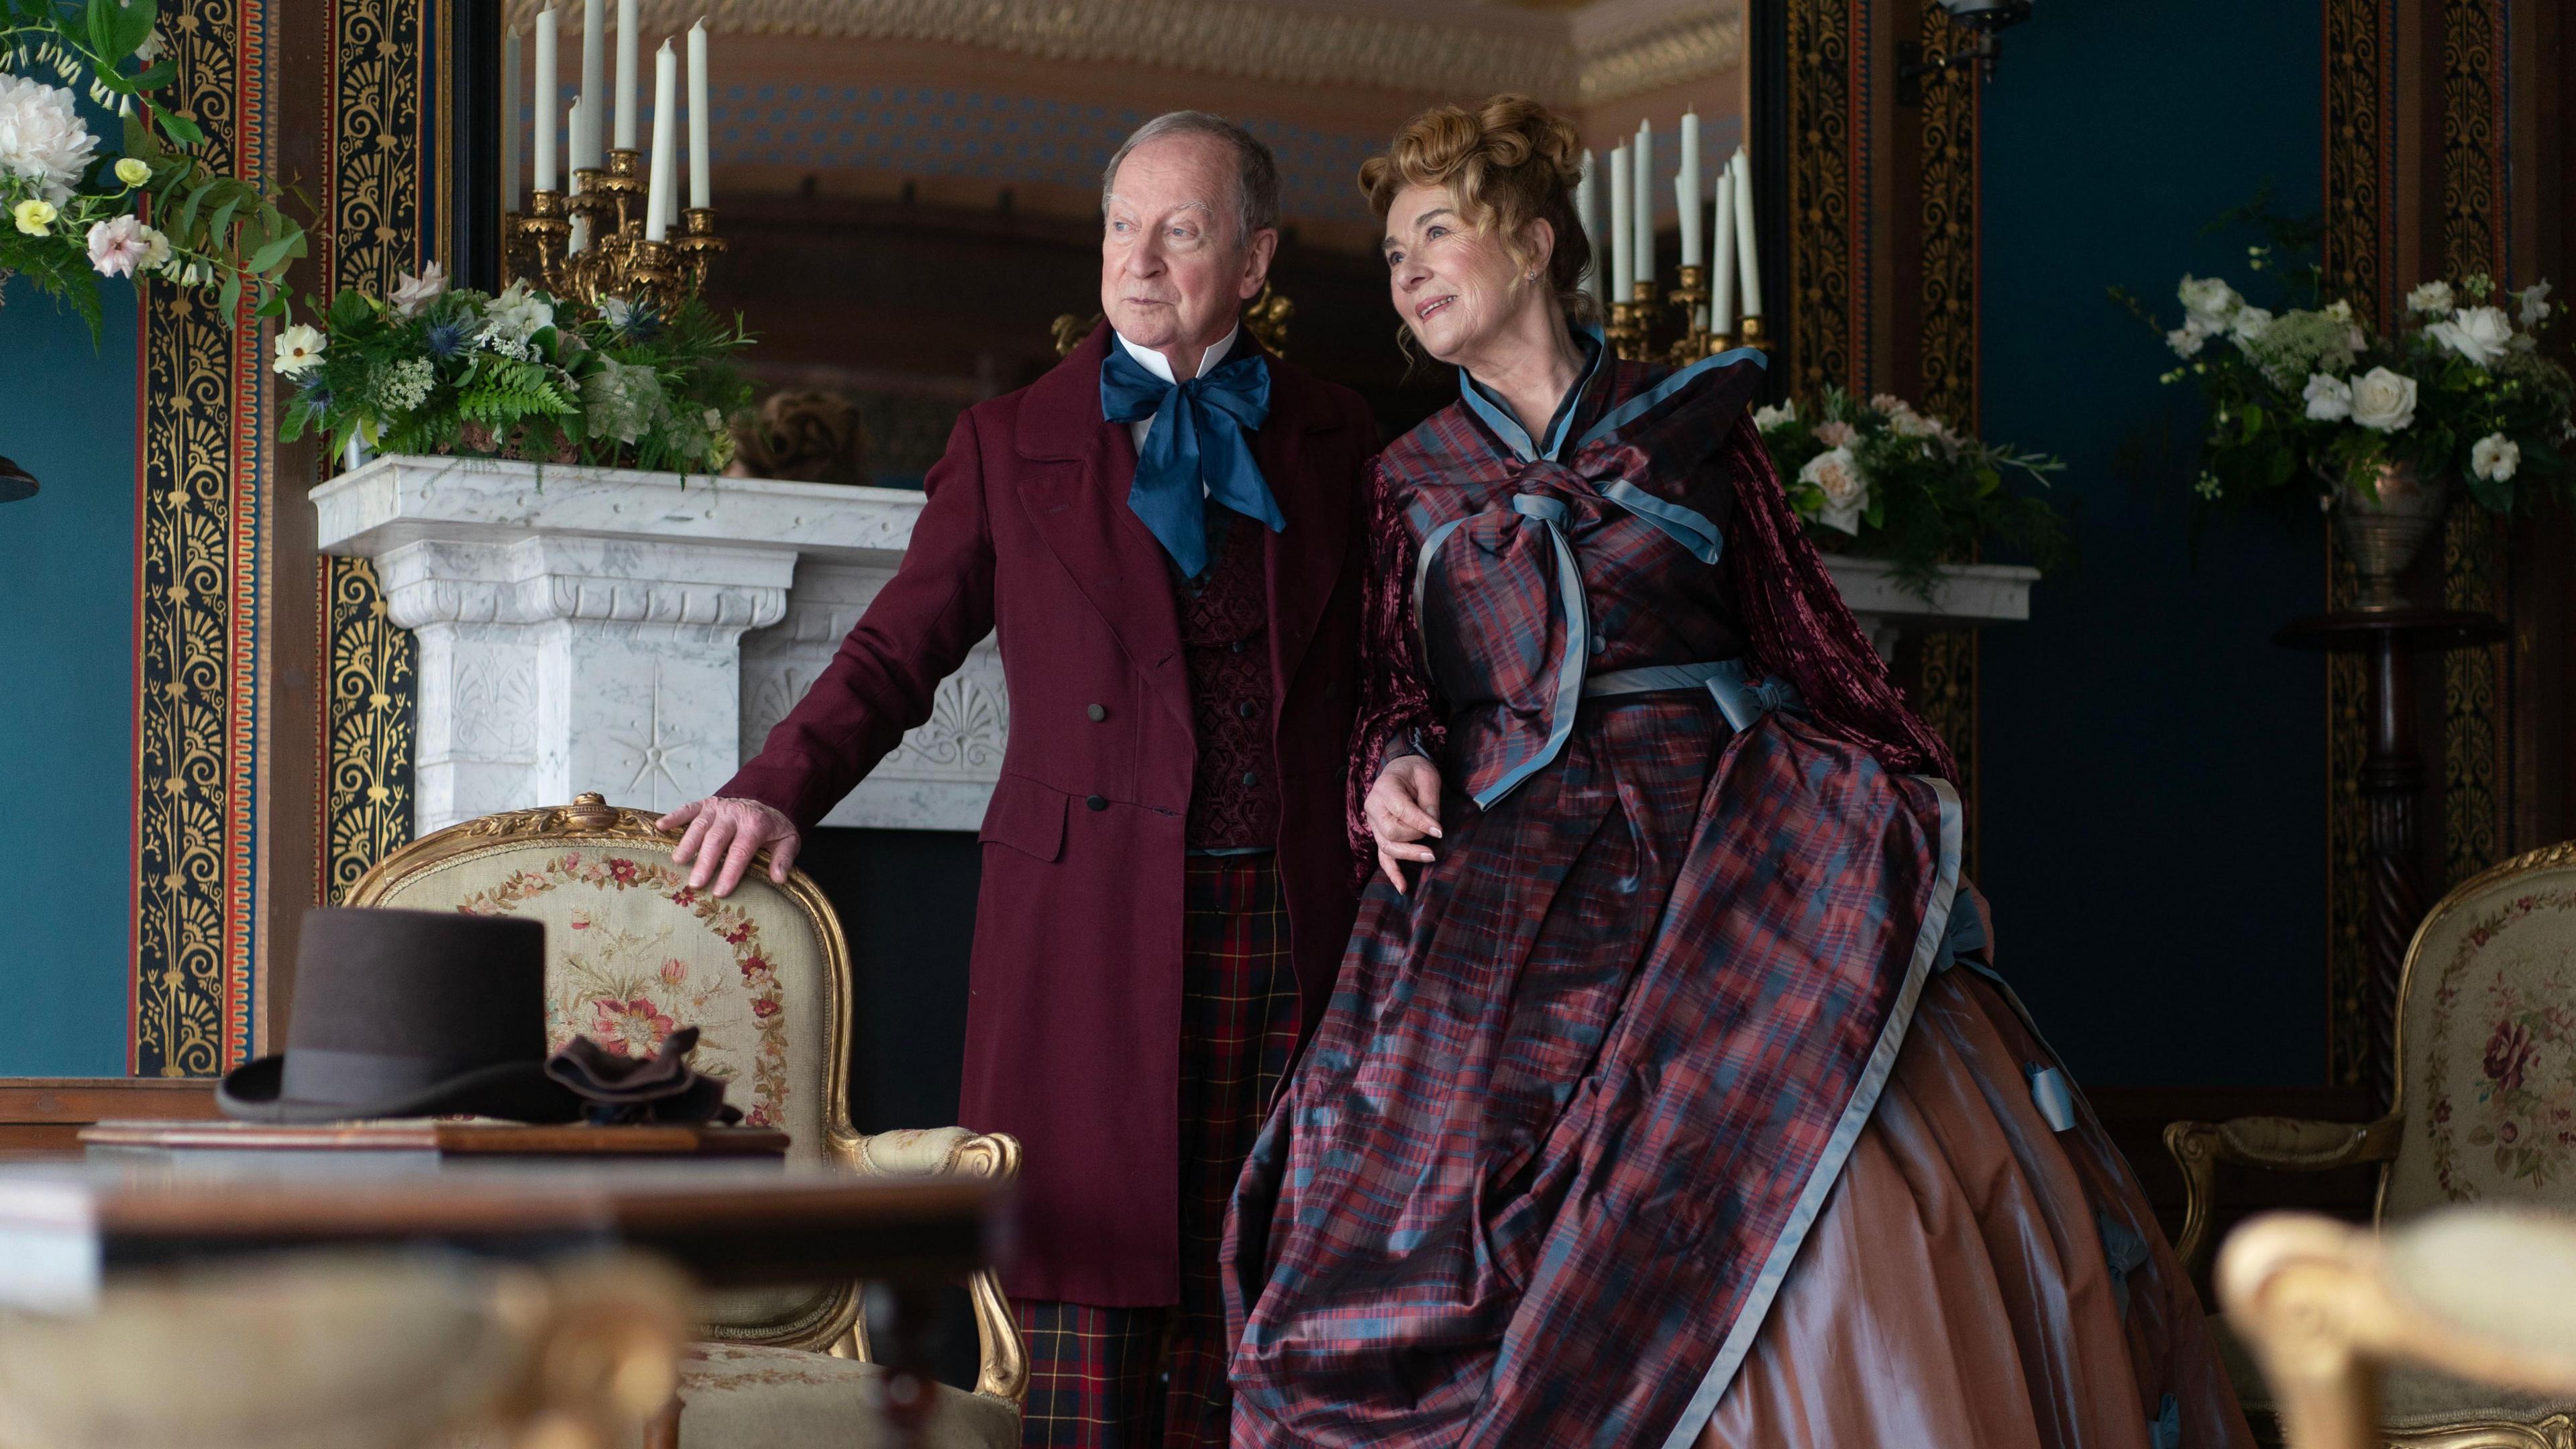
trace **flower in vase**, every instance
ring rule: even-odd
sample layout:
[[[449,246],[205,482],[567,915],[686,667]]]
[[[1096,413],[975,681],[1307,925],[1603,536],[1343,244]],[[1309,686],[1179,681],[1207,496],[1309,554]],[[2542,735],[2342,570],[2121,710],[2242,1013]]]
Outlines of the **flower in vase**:
[[[2202,350],[2211,331],[2195,319],[2166,334],[2166,341],[2177,356],[2188,359],[2195,356]]]
[[[2383,432],[2400,431],[2412,423],[2417,400],[2418,386],[2416,380],[2381,366],[2351,381],[2351,420],[2360,426]]]
[[[1848,446],[1838,446],[1809,460],[1800,470],[1799,481],[1817,486],[1825,502],[1816,519],[1819,524],[1856,536],[1869,496],[1868,484]]]
[[[137,216],[125,215],[94,223],[89,229],[86,237],[88,260],[101,276],[129,276],[149,261],[154,233]]]
[[[2311,420],[2329,422],[2348,420],[2352,416],[2353,402],[2352,388],[2345,380],[2325,374],[2311,374],[2304,391],[2305,416]]]
[[[2268,309],[2247,305],[2238,308],[2229,320],[2228,330],[2235,341],[2241,346],[2261,340],[2273,323],[2274,315]]]
[[[1815,438],[1828,448],[1846,448],[1857,437],[1857,431],[1853,424],[1841,420],[1818,424],[1813,431]]]
[[[2505,352],[2512,339],[2512,329],[2503,311],[2490,305],[2457,310],[2451,319],[2432,324],[2425,329],[2428,334],[2476,366],[2488,367]]]
[[[419,274],[398,273],[398,283],[389,299],[397,312],[404,317],[414,317],[431,302],[447,290],[448,279],[441,264],[431,260]]]
[[[32,185],[38,199],[58,206],[70,200],[73,188],[91,161],[99,140],[80,123],[73,91],[17,76],[0,73],[0,175],[14,176]],[[19,209],[21,230],[26,230],[23,202]]]
[[[296,377],[319,365],[327,348],[327,341],[321,332],[307,324],[296,324],[283,330],[275,340],[273,370],[283,376]]]
[[[140,186],[149,181],[151,173],[150,165],[138,157],[122,157],[114,163],[113,172],[117,180],[123,185],[130,188]]]
[[[1795,423],[1798,417],[1793,399],[1780,405],[1759,407],[1754,411],[1753,418],[1758,430],[1767,433]]]
[[[12,218],[17,230],[28,235],[40,237],[48,235],[51,224],[60,215],[55,205],[41,198],[30,198],[20,201],[12,210]]]
[[[2456,303],[2454,291],[2446,281],[2434,280],[2415,287],[2407,296],[2406,305],[2409,312],[2425,315],[2433,315],[2451,311]]]
[[[531,354],[530,343],[536,333],[553,325],[552,307],[547,300],[531,292],[526,282],[521,280],[493,299],[484,310],[482,327],[475,340],[495,352],[523,359]]]
[[[2551,314],[2554,307],[2546,300],[2553,284],[2544,279],[2514,294],[2519,305],[2518,322],[2526,328],[2537,327]]]
[[[391,364],[376,381],[375,394],[388,413],[399,415],[415,411],[426,402],[435,385],[435,366],[425,358],[409,358]]]
[[[470,345],[473,337],[471,320],[458,316],[430,322],[423,330],[423,347],[433,358],[446,359],[457,355]]]
[[[2204,324],[2201,329],[2204,336],[2219,330],[2243,303],[2242,297],[2221,278],[2195,278],[2186,274],[2177,288],[2177,295],[2189,315],[2189,321]]]
[[[1939,438],[1945,436],[1946,428],[1941,419],[1918,413],[1908,406],[1890,414],[1889,425],[1892,431],[1909,438]]]
[[[2512,479],[2518,468],[2520,452],[2518,443],[2497,432],[2481,439],[2473,445],[2470,464],[2472,475],[2479,479],[2498,482]]]

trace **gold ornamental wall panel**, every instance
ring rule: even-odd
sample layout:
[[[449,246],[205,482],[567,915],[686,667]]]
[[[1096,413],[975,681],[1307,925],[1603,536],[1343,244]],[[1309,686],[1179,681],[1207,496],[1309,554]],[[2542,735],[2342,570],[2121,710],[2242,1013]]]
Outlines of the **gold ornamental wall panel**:
[[[452,52],[450,6],[407,0],[331,0],[331,91],[326,148],[328,234],[321,267],[329,288],[356,287],[385,296],[401,274],[452,255],[445,232],[449,175],[442,79]],[[389,619],[371,559],[326,557],[317,563],[327,685],[322,746],[317,898],[336,902],[366,869],[411,838],[417,642]]]
[[[1940,77],[1923,89],[1919,113],[1921,169],[1919,337],[1920,407],[1974,432],[1981,432],[1978,386],[1978,126],[1982,85],[1967,76]],[[1982,632],[1976,629],[1933,632],[1922,639],[1917,702],[1955,754],[1967,825],[1967,864],[1972,873],[1977,868],[1980,738],[1978,673]],[[1974,38],[1935,5],[1923,5],[1919,38],[1927,55],[1955,54]]]
[[[255,800],[265,724],[260,708],[268,561],[261,532],[268,421],[260,329],[245,304],[228,320],[204,292],[148,283],[141,288],[138,341],[144,390],[137,486],[136,747],[130,1071],[143,1076],[211,1076],[247,1058],[252,1047],[259,893],[273,885],[257,877]],[[163,29],[176,68],[171,102],[205,130],[204,158],[215,170],[258,182],[266,176],[267,16],[263,0],[194,0]]]

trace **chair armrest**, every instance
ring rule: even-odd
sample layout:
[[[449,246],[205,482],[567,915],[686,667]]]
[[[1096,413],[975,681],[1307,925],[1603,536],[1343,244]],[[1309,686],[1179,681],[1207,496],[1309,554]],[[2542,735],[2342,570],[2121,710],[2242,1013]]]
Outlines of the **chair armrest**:
[[[1019,1175],[1022,1148],[1007,1134],[978,1134],[953,1126],[933,1129],[905,1129],[873,1134],[833,1132],[826,1143],[831,1157],[858,1176],[968,1176],[1009,1182]],[[981,1360],[975,1392],[1024,1405],[1030,1368],[1016,1320],[996,1274],[988,1269],[972,1274],[966,1284],[977,1328]],[[854,1327],[851,1345],[860,1359],[868,1359],[864,1317]]]
[[[2363,1125],[2258,1115],[2215,1124],[2183,1121],[2168,1124],[2163,1139],[2183,1175],[2186,1189],[2185,1218],[2175,1253],[2187,1271],[2197,1277],[2206,1258],[2215,1204],[2215,1168],[2220,1161],[2278,1171],[2317,1172],[2393,1160],[2402,1137],[2403,1119],[2393,1115]]]

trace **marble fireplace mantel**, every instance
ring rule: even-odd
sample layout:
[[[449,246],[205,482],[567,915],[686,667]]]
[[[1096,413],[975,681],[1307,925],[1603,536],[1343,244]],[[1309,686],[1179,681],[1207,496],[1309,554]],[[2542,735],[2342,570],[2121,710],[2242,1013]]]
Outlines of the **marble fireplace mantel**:
[[[390,619],[419,636],[414,825],[420,834],[487,813],[565,801],[593,789],[622,804],[665,810],[714,790],[749,756],[830,660],[842,638],[900,562],[924,498],[916,491],[479,460],[388,455],[313,491],[322,551],[374,559]],[[999,772],[1009,715],[998,656],[988,638],[937,692],[933,715],[825,820],[828,825],[975,830]],[[2026,619],[2033,569],[1988,564],[1946,568],[1929,604],[1899,586],[1885,563],[1829,556],[1828,567],[1883,655],[1912,629]]]

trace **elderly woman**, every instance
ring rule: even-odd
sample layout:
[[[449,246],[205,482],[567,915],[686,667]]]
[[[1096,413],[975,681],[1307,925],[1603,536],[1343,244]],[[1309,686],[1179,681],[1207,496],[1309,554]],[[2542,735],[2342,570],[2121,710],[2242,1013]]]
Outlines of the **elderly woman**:
[[[1391,295],[1412,344],[1459,370],[1461,396],[1378,459],[1353,841],[1378,864],[1325,1019],[1262,1131],[1238,1191],[1227,1257],[1238,1446],[1903,1445],[1939,1449],[2156,1449],[2251,1442],[2188,1287],[2128,1171],[1990,967],[1982,908],[1959,874],[1959,813],[1948,750],[1899,697],[1804,539],[1748,416],[1763,360],[1738,351],[1677,372],[1609,356],[1576,288],[1589,253],[1568,201],[1578,156],[1572,128],[1526,99],[1419,116],[1360,177],[1385,224]]]

